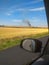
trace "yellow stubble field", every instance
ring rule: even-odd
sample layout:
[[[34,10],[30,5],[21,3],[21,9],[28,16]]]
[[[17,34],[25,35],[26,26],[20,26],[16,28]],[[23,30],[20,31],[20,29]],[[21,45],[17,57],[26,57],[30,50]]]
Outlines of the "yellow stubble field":
[[[18,37],[26,36],[30,35],[34,35],[43,33],[48,32],[48,28],[29,28],[25,27],[27,28],[20,27],[16,28],[8,27],[0,27],[0,39],[2,39],[3,37],[3,39],[7,38]]]

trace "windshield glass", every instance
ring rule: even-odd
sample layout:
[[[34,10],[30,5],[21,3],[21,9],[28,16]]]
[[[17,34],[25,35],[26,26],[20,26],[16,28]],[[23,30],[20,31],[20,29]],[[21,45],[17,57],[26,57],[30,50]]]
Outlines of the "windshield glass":
[[[46,15],[45,8],[43,0],[0,0],[0,41],[1,39],[0,45],[0,49],[8,48],[9,47],[15,45],[20,44],[20,41],[24,38],[36,38],[45,37],[43,36],[48,35],[48,30],[47,19]]]

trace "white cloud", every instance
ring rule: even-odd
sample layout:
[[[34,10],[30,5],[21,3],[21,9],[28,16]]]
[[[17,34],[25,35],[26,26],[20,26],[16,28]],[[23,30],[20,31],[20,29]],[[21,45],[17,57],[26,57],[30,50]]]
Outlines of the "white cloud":
[[[35,11],[40,11],[45,10],[45,7],[40,7],[38,8],[33,8],[29,9],[19,8],[14,11],[10,11],[6,13],[4,13],[8,16],[12,15],[14,12],[19,11],[27,12],[30,11],[28,12]]]
[[[41,7],[37,8],[27,9],[19,8],[15,10],[17,11],[41,11],[45,9],[44,7]]]
[[[35,1],[31,1],[26,3],[21,3],[16,5],[15,3],[15,5],[10,7],[8,10],[13,11],[17,10],[22,11],[24,11],[24,9],[18,7],[25,5],[34,4],[35,4],[44,0],[33,0]],[[29,7],[24,7],[27,8]],[[18,8],[20,9],[15,9]]]
[[[10,13],[4,13],[9,16],[13,14]]]
[[[12,10],[10,10],[5,13],[5,14],[9,16],[13,14],[11,13],[14,13],[14,11]]]
[[[40,8],[29,9],[29,11],[41,11],[45,9],[44,7],[38,7]]]
[[[15,10],[17,11],[25,11],[27,9],[19,8],[17,9]]]
[[[14,19],[13,18],[12,22],[22,22],[22,20]]]
[[[14,10],[17,6],[18,7],[22,5],[23,6],[24,5],[35,4],[39,2],[42,2],[44,0],[33,0],[35,1],[25,2],[27,3],[22,3],[15,5],[9,8],[12,9],[13,8]]]
[[[8,11],[6,12],[9,12],[5,14],[9,16],[13,14],[11,13],[14,13],[16,11],[39,11],[44,10],[44,7],[37,8],[33,9],[26,9],[29,7],[22,8],[18,8],[22,5],[23,6],[24,5],[35,4],[44,0],[33,0],[35,1],[31,1],[26,3],[22,3],[12,6],[9,8],[8,7]]]
[[[35,0],[30,2],[24,3],[23,2],[24,5],[35,4],[39,2],[42,2],[44,0]]]

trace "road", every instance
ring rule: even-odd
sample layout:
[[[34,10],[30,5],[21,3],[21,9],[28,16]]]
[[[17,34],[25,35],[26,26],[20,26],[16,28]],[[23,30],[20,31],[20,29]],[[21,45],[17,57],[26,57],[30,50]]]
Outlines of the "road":
[[[33,60],[34,60],[41,54],[39,53],[34,53],[28,52],[20,47],[18,44],[17,46],[15,46],[11,48],[5,49],[7,50],[0,51],[0,65],[25,65]],[[46,37],[39,38],[38,40],[42,41],[43,45],[46,44],[47,40],[49,37],[49,36],[44,36]]]

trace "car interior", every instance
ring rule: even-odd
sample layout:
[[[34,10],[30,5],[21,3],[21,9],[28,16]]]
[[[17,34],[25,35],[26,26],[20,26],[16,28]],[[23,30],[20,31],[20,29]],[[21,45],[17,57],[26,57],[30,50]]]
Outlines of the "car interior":
[[[46,36],[45,34],[45,37],[43,36],[43,37],[36,38],[34,37],[32,38],[32,34],[30,38],[29,37],[25,37],[23,36],[23,38],[21,37],[21,42],[20,41],[19,39],[17,39],[17,38],[19,38],[20,36],[19,37],[17,36],[16,39],[19,40],[19,41],[16,41],[16,44],[18,42],[18,43],[21,43],[19,45],[16,46],[15,44],[13,47],[9,47],[9,48],[5,49],[3,51],[2,50],[0,51],[0,65],[49,65],[49,35]],[[47,22],[46,22],[48,24],[47,27],[48,27],[48,34],[49,34],[49,0],[40,0],[40,1],[43,1],[45,9],[44,10],[46,10],[44,11],[44,14],[47,14],[45,15],[47,20]],[[26,11],[24,11],[24,9],[17,9],[18,11],[21,11],[22,13],[25,13],[23,14],[24,18],[27,18],[26,16],[24,16],[25,15],[28,14],[28,12],[26,13]],[[31,24],[27,21],[28,26],[30,26],[28,28],[31,27],[32,30]],[[33,11],[33,12],[36,11],[36,9],[28,10],[32,12]],[[42,10],[42,8],[40,10],[37,8],[37,11],[39,11]],[[19,31],[19,34],[22,35],[20,34],[22,29]],[[17,23],[19,23],[20,22],[20,20],[19,21],[17,20],[18,22]],[[20,13],[17,12],[19,16]],[[10,16],[9,16],[10,14],[8,14],[8,16],[10,18]],[[17,22],[14,20],[15,23]],[[42,23],[42,26],[44,23]],[[25,29],[25,26],[23,30]],[[37,33],[38,31],[35,31]],[[10,41],[7,42],[10,43]],[[18,16],[14,13],[15,15]],[[39,12],[40,14],[42,14]],[[41,17],[44,16],[43,15]],[[16,27],[17,29],[18,27]],[[23,32],[22,34],[24,34]],[[28,34],[27,32],[26,34]],[[5,45],[4,47],[6,47]],[[36,2],[33,2],[36,3]],[[31,16],[30,16],[31,19]],[[11,36],[12,36],[14,33]],[[39,35],[42,36],[42,35]],[[6,44],[6,43],[3,43]],[[44,17],[43,18],[44,19]],[[35,27],[36,28],[36,26]],[[9,35],[7,34],[7,35]],[[11,39],[13,41],[13,40]],[[11,44],[13,44],[11,43]],[[39,1],[39,0],[38,0]],[[31,1],[32,2],[32,1]],[[33,4],[34,5],[34,4]],[[42,6],[42,5],[41,5]],[[23,6],[22,6],[23,7]],[[13,9],[14,10],[14,9]],[[10,11],[11,12],[11,11]],[[13,12],[13,11],[12,12]],[[23,12],[22,12],[23,11]],[[35,14],[36,14],[36,13]],[[22,15],[22,14],[21,14]],[[29,16],[29,15],[28,15]],[[21,16],[20,16],[21,17]],[[12,18],[12,17],[11,17]],[[29,18],[29,17],[28,17]],[[36,21],[36,20],[35,21]],[[25,21],[26,22],[26,21]],[[36,22],[37,23],[37,22]],[[20,25],[20,24],[19,24]],[[22,24],[21,24],[22,25]],[[24,24],[23,24],[24,25]],[[14,27],[15,28],[15,27]],[[20,28],[20,27],[19,27]],[[14,30],[15,31],[15,30]],[[28,30],[27,30],[28,31]],[[6,32],[6,31],[5,31]],[[17,31],[16,31],[17,32]],[[26,32],[26,31],[25,31]],[[39,33],[38,33],[39,34]],[[15,34],[16,35],[16,34]],[[37,35],[38,36],[38,35]],[[9,44],[10,45],[10,44]]]
[[[41,42],[41,40],[40,41],[38,39],[27,38],[22,40],[21,45],[19,46],[25,50],[29,52],[33,52],[33,53],[41,53],[37,56],[37,58],[35,59],[33,58],[34,60],[32,60],[32,62],[29,64],[28,65],[49,65],[49,61],[48,60],[49,60],[49,36],[48,36],[47,41],[44,40],[42,40],[45,41],[44,43],[43,42]],[[47,22],[48,22],[48,31],[49,31],[49,12],[48,11],[49,11],[49,7],[48,6],[49,4],[48,4],[49,1],[48,0],[44,0],[44,4],[45,4],[46,15],[47,15]],[[32,44],[32,43],[34,43]],[[25,45],[27,45],[25,46]],[[49,32],[48,32],[49,33]],[[29,43],[29,44],[28,44]],[[40,44],[39,43],[40,43]],[[28,47],[27,47],[28,46]],[[41,61],[41,62],[40,62]]]
[[[49,65],[49,36],[48,36],[46,44],[45,44],[43,49],[42,52],[42,56],[35,61],[35,63],[31,63],[30,65]],[[49,8],[48,4],[49,6],[48,2],[49,2],[48,0],[44,0],[46,13],[47,17],[48,27],[48,33],[49,31],[49,13],[48,10],[49,12]],[[37,62],[36,63],[36,61],[37,61]]]

